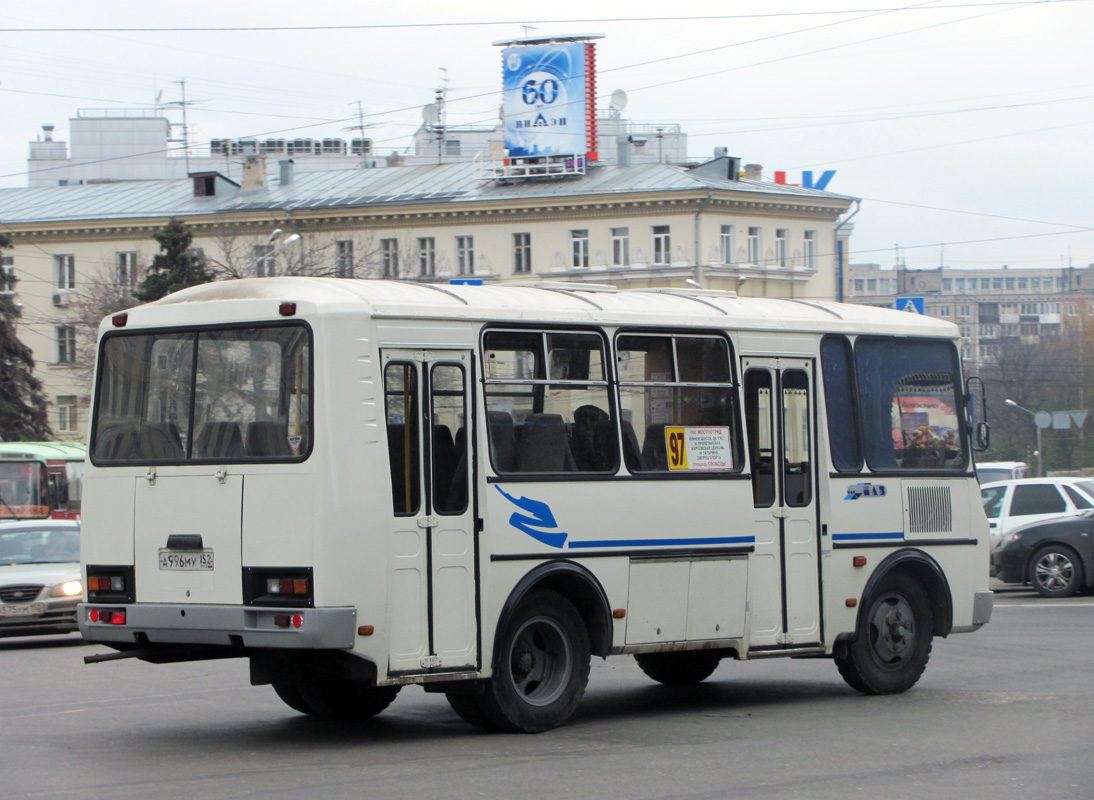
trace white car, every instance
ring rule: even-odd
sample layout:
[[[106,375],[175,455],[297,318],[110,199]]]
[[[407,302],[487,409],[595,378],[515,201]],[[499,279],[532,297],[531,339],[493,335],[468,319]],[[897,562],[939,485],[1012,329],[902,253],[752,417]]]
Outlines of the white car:
[[[990,462],[976,463],[975,470],[978,481],[983,485],[1004,480],[1021,479],[1029,477],[1029,466],[1026,462],[1008,461]]]
[[[996,548],[1007,534],[1019,526],[1052,518],[1074,514],[1094,507],[1094,480],[1071,478],[1033,478],[1029,479],[999,481],[981,485],[981,500],[989,521],[992,551]]]
[[[76,611],[82,596],[82,589],[79,544],[79,522],[70,520],[30,520],[0,523],[0,637],[66,633],[78,630]]]

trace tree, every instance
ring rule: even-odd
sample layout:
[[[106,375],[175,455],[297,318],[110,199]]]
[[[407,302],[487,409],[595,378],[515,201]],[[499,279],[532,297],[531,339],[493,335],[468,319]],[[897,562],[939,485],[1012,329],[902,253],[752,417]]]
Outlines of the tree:
[[[92,385],[99,325],[103,319],[138,304],[133,294],[134,285],[120,277],[115,265],[105,264],[80,281],[81,289],[72,321],[77,330],[75,359],[74,364],[87,386]],[[90,394],[81,399],[86,403],[90,403]]]
[[[52,440],[52,433],[48,421],[47,402],[42,392],[42,382],[33,375],[35,363],[30,349],[19,340],[16,333],[16,322],[20,316],[20,311],[9,295],[0,296],[0,435],[6,441]],[[10,238],[0,233],[0,249],[11,247]]]
[[[190,250],[193,238],[188,228],[181,220],[173,219],[152,237],[160,244],[161,252],[154,257],[145,278],[133,292],[133,296],[141,302],[152,302],[181,289],[210,282],[215,278],[214,273],[208,269],[203,255]]]

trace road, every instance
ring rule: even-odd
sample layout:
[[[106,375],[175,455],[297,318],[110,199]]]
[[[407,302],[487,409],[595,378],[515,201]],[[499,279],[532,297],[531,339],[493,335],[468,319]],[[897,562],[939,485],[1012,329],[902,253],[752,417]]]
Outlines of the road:
[[[626,656],[595,661],[584,705],[569,726],[536,736],[482,733],[459,720],[442,697],[408,687],[384,715],[367,724],[336,723],[300,716],[281,703],[269,687],[250,687],[244,661],[157,666],[127,661],[86,666],[82,656],[107,649],[86,645],[76,636],[0,639],[0,798],[259,798],[566,798],[751,798],[929,800],[1089,799],[1094,796],[1094,668],[1094,596],[1052,601],[1014,591],[998,594],[993,623],[977,633],[936,641],[931,661],[918,686],[902,696],[868,698],[849,690],[827,660],[724,662],[710,680],[695,688],[671,689],[651,683]]]

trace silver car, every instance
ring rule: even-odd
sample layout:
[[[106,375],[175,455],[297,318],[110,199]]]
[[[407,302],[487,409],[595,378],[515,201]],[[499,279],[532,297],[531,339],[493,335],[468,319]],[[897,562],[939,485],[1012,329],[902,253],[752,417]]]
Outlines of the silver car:
[[[78,630],[76,610],[82,596],[82,589],[79,544],[79,522],[70,520],[43,520],[0,523],[0,637],[66,633]]]

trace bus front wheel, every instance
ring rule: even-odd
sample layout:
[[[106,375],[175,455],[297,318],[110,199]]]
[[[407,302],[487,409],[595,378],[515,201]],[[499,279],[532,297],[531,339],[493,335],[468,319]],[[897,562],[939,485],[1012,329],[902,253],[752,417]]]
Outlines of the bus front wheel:
[[[502,730],[533,733],[545,731],[562,725],[571,717],[582,699],[590,670],[590,645],[587,631],[581,616],[570,601],[554,591],[538,589],[530,592],[519,603],[510,618],[500,631],[496,669],[482,696],[477,699],[482,711],[494,726]]]
[[[721,656],[713,653],[701,651],[679,652],[636,654],[635,659],[642,671],[650,678],[665,685],[676,686],[692,685],[702,682],[714,672],[721,660]]]
[[[874,695],[900,693],[912,687],[918,680],[925,668],[932,648],[933,618],[926,593],[920,585],[907,575],[896,574],[885,577],[871,597],[854,639],[849,645],[845,656],[836,659],[840,674],[851,687],[865,694]]]

